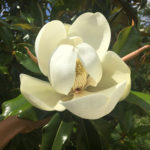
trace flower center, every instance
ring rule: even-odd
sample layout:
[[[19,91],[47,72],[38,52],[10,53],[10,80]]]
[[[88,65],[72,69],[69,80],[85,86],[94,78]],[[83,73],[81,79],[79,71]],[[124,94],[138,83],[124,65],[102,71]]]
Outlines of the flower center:
[[[79,59],[78,59],[76,63],[76,75],[74,84],[72,88],[73,93],[77,93],[84,89],[87,83],[87,78],[88,76],[82,64]]]

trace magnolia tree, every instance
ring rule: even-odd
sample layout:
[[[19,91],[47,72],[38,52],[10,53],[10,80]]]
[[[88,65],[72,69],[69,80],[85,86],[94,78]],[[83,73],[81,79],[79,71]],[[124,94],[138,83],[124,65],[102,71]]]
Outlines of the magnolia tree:
[[[115,149],[122,150],[126,149],[145,150],[150,148],[150,135],[149,131],[150,127],[149,123],[150,99],[149,91],[150,87],[149,73],[150,69],[149,62],[149,21],[142,22],[146,17],[146,11],[150,10],[148,1],[138,1],[108,0],[103,2],[98,0],[76,1],[72,0],[54,1],[45,0],[28,2],[23,0],[14,2],[1,1],[1,6],[1,43],[0,54],[1,52],[0,68],[2,79],[1,91],[0,95],[2,106],[2,111],[0,117],[0,141],[1,139],[0,149],[47,150],[110,150]]]

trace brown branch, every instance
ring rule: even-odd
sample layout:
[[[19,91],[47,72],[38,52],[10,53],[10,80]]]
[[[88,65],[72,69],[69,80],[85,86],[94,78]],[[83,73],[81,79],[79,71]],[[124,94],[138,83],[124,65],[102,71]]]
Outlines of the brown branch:
[[[18,116],[11,116],[7,118],[7,119],[0,122],[0,150],[1,150],[7,145],[10,140],[18,134],[21,133],[28,133],[35,129],[39,128],[45,125],[50,119],[51,118],[47,118],[43,120],[38,121],[34,121],[22,119],[17,117]]]
[[[122,56],[122,60],[126,62],[134,58],[135,57],[148,48],[150,48],[150,45],[146,45],[138,49],[133,52],[130,53],[123,57]]]
[[[138,49],[133,52],[130,53],[123,57],[122,56],[122,60],[126,62],[127,61],[128,61],[132,59],[138,55],[145,50],[145,49],[150,48],[150,45],[146,45]],[[24,47],[27,51],[28,54],[33,61],[38,64],[37,58],[32,54],[28,47],[24,46]],[[132,22],[133,27],[135,24],[133,19]]]
[[[131,25],[134,26],[135,26],[135,22],[132,18],[132,22]]]
[[[28,47],[24,46],[24,47],[27,51],[28,54],[33,61],[34,62],[38,64],[37,58],[32,54]]]

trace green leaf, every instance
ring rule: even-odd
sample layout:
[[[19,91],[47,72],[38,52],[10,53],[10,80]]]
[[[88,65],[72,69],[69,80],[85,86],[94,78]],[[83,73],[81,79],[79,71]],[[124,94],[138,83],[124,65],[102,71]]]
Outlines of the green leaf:
[[[109,21],[110,23],[114,21],[112,20],[116,20],[115,19],[119,14],[122,10],[122,8],[118,7],[119,8],[114,8],[112,11],[110,16],[109,17]]]
[[[138,106],[143,110],[149,115],[150,115],[150,95],[149,94],[145,94],[145,93],[135,91],[131,91],[129,96],[127,97],[126,101],[130,103],[134,104]]]
[[[139,135],[143,135],[143,136],[149,133],[150,129],[150,125],[143,125],[141,126],[140,126],[136,128],[134,128],[134,131],[133,129],[132,134],[136,135],[135,136]]]
[[[19,27],[25,30],[31,30],[33,27],[29,24],[24,23],[26,24],[19,23],[21,24],[13,24],[12,27]]]
[[[0,99],[3,99],[4,98],[4,96],[2,96],[4,92],[5,93],[5,91],[8,91],[11,88],[11,83],[8,77],[6,74],[3,74],[0,72]],[[8,85],[9,85],[9,86]],[[2,95],[1,94],[2,94]],[[2,96],[2,97],[1,96]]]
[[[81,118],[77,129],[77,138],[76,142],[77,148],[79,150],[90,150],[91,149],[90,146],[90,139],[88,138],[90,138],[87,133],[84,122],[83,118],[82,120]]]
[[[11,53],[1,52],[0,53],[0,65],[6,65],[10,64],[13,58]]]
[[[81,121],[78,128],[76,144],[77,144],[77,149],[80,150],[93,150],[91,149],[97,150],[101,149],[101,143],[100,138],[97,132],[90,122],[89,120],[81,120]]]
[[[61,118],[59,113],[56,113],[51,119],[48,124],[43,127],[42,139],[41,148],[39,149],[44,150],[50,150],[52,146],[55,136],[61,121]]]
[[[17,135],[12,139],[11,140],[6,146],[4,149],[7,150],[39,150],[39,144],[41,141],[41,130],[39,129],[37,130],[35,130],[30,133],[24,134],[19,134]]]
[[[29,119],[35,121],[40,120],[38,119],[42,119],[46,117],[51,113],[49,112],[43,111],[33,107],[22,95],[19,95],[19,96],[13,99],[6,101],[2,104],[2,112],[1,116],[5,117],[6,119],[9,116],[14,116],[16,115],[20,117],[25,119]]]
[[[99,135],[101,139],[101,144],[102,148],[100,149],[104,150],[102,149],[106,150],[104,149],[109,149],[109,145],[110,147],[109,143],[109,139],[111,131],[111,125],[108,123],[110,122],[108,122],[103,119],[100,119],[96,120],[92,120],[91,123],[96,130]]]
[[[110,122],[108,122],[103,119],[100,119],[96,120],[92,120],[90,121],[91,123],[95,128],[99,134],[100,135],[106,137],[108,137],[110,135],[110,131],[111,127],[109,123]]]
[[[106,1],[95,1],[96,7],[98,7],[98,10],[106,16],[106,19],[110,14],[112,1],[108,0],[104,0]]]
[[[8,48],[6,49],[11,48],[12,44],[13,36],[10,29],[4,26],[1,26],[0,29],[0,37],[4,43],[5,43]]]
[[[75,123],[68,121],[63,121],[65,120],[61,121],[60,125],[57,132],[53,143],[52,148],[51,150],[62,150],[66,142],[70,137],[73,129],[73,124]]]
[[[133,111],[132,113],[131,109],[132,108],[128,109],[129,110],[125,112],[123,116],[122,114],[122,118],[118,118],[120,119],[119,122],[121,127],[124,132],[129,133],[130,133],[133,128],[133,126],[135,122],[133,116]]]
[[[30,70],[32,72],[36,73],[41,74],[41,72],[37,64],[31,60],[31,59],[28,55],[23,53],[19,51],[16,51],[16,57],[17,59],[20,63],[21,64],[28,70]]]
[[[5,66],[0,66],[0,72],[4,74],[8,74],[8,68]]]
[[[88,141],[86,132],[82,129],[84,128],[79,128],[77,134],[76,145],[78,150],[90,150],[89,144]]]
[[[125,101],[123,101],[119,103],[110,115],[115,119],[113,120],[117,120],[118,124],[119,122],[120,127],[123,132],[123,133],[128,134],[130,133],[133,128],[134,124],[135,124],[134,113],[134,109],[133,105],[130,104]]]
[[[0,19],[0,26],[4,26],[9,28],[10,26],[10,24],[5,21],[3,20],[5,19]]]
[[[141,41],[141,38],[139,33],[136,29],[135,27],[131,26],[124,28],[119,34],[117,40],[113,46],[112,50],[119,54],[120,56],[124,56],[129,53],[137,49],[138,48]]]

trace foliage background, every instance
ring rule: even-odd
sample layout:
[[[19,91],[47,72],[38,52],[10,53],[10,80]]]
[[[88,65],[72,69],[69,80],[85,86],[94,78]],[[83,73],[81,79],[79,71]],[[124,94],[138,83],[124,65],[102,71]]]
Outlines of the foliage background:
[[[121,57],[133,51],[142,46],[150,43],[150,3],[146,0],[73,0],[32,0],[28,1],[24,0],[8,0],[1,0],[0,3],[0,99],[1,111],[0,120],[4,119],[12,115],[16,115],[22,118],[33,120],[41,120],[48,116],[52,117],[49,123],[41,129],[36,130],[28,134],[22,134],[18,135],[6,146],[5,150],[39,150],[37,149],[46,150],[113,150],[122,150],[126,149],[131,150],[150,150],[150,64],[150,50],[146,51],[136,58],[128,63],[132,71],[132,90],[127,99],[119,103],[112,113],[100,119],[91,121],[78,118],[67,111],[63,113],[51,112],[47,112],[39,110],[30,105],[20,94],[19,87],[19,73],[25,73],[44,80],[47,80],[41,73],[38,67],[28,56],[24,46],[27,46],[34,55],[34,43],[37,33],[44,24],[54,19],[58,19],[66,23],[71,23],[81,14],[88,11],[103,13],[108,20],[112,31],[112,37],[109,49],[114,51],[120,55]],[[133,20],[135,25],[132,25]]]

